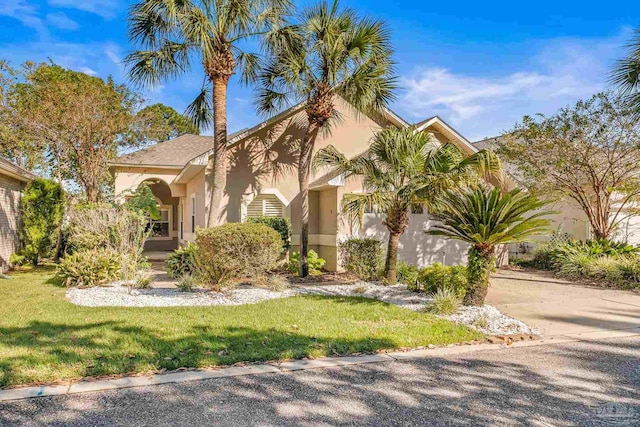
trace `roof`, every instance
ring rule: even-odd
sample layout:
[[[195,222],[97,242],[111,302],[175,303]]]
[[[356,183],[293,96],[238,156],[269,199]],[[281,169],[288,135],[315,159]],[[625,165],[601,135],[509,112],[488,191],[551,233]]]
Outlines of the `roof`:
[[[112,166],[127,165],[144,165],[148,166],[181,168],[193,158],[213,148],[213,137],[189,134],[185,134],[174,139],[162,142],[123,156],[119,157],[109,164]]]
[[[6,175],[23,182],[27,182],[36,177],[34,174],[26,170],[3,158],[0,158],[0,174]]]

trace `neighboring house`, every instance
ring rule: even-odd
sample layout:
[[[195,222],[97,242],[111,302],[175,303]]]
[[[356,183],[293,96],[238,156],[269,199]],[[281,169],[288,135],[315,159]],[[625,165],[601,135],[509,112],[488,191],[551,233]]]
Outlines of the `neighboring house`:
[[[20,222],[20,203],[21,193],[27,183],[36,176],[25,170],[0,157],[0,272],[4,272],[10,268],[9,259],[12,253],[16,252],[19,248],[20,244],[19,232]]]
[[[249,217],[264,215],[289,217],[293,225],[292,250],[298,250],[300,238],[299,222],[300,210],[295,148],[304,134],[306,119],[303,106],[296,106],[254,127],[229,136],[230,160],[226,189],[221,211],[220,222],[240,222]],[[208,202],[205,193],[205,168],[212,149],[212,137],[185,135],[118,158],[109,167],[115,179],[115,191],[122,200],[141,183],[148,183],[161,208],[161,219],[153,223],[155,234],[147,244],[147,250],[170,250],[185,242],[194,240],[197,227],[204,227]],[[343,194],[364,191],[358,178],[345,179],[329,169],[313,170],[310,182],[310,247],[327,261],[325,269],[338,270],[338,242],[354,233],[354,226],[340,214]],[[342,116],[329,133],[318,138],[316,150],[331,144],[347,156],[351,158],[365,153],[374,134],[381,128],[392,126],[402,128],[410,125],[392,112],[387,110],[381,117],[371,117],[356,113],[342,98],[336,100],[336,106]],[[429,226],[429,216],[418,207],[411,216],[410,227],[400,240],[399,259],[421,266],[444,261],[448,264],[466,263],[466,244],[424,234],[424,229]],[[415,125],[417,129],[429,132],[440,142],[451,142],[469,154],[478,151],[473,145],[438,117],[432,117]],[[387,232],[378,214],[368,213],[364,217],[362,234],[386,240]]]

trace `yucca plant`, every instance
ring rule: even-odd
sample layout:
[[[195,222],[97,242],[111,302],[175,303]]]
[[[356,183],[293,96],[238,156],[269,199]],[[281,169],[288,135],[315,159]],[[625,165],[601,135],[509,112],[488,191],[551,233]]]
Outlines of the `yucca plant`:
[[[183,75],[199,62],[204,77],[204,84],[200,92],[187,109],[187,114],[198,127],[205,129],[213,125],[213,155],[206,169],[207,186],[210,205],[206,220],[208,226],[219,225],[219,210],[226,182],[228,160],[227,147],[227,89],[230,77],[239,71],[243,82],[250,82],[257,76],[259,69],[258,56],[242,49],[246,41],[258,38],[264,42],[275,42],[283,25],[283,19],[290,7],[289,0],[138,0],[131,8],[129,16],[129,36],[132,41],[140,45],[141,49],[133,52],[126,58],[129,68],[129,78],[136,83],[153,86]]]
[[[486,185],[479,185],[468,190],[446,191],[440,197],[437,210],[433,213],[433,217],[440,222],[427,231],[429,234],[443,236],[463,241],[471,245],[468,254],[468,289],[464,299],[464,305],[483,305],[488,289],[490,275],[494,264],[496,245],[528,241],[531,236],[547,232],[550,221],[542,217],[553,213],[548,211],[540,211],[547,203],[534,196],[519,189],[515,189],[503,194],[500,188],[489,189]]]
[[[306,116],[306,131],[299,148],[298,171],[301,205],[301,241],[299,274],[305,278],[309,272],[308,258],[309,210],[309,180],[312,156],[316,140],[320,132],[328,132],[331,126],[340,117],[336,108],[337,97],[343,98],[360,113],[380,114],[392,99],[396,86],[393,67],[391,41],[389,33],[382,22],[361,16],[354,10],[340,7],[338,1],[318,3],[301,11],[295,24],[290,27],[286,37],[282,37],[266,63],[260,76],[257,105],[259,111],[268,115],[278,113],[285,107],[303,103]]]
[[[347,194],[343,198],[342,210],[352,219],[361,219],[367,207],[374,207],[384,215],[384,224],[389,232],[389,237],[384,271],[387,281],[395,284],[396,278],[398,245],[400,237],[407,229],[412,205],[424,203],[429,208],[434,205],[437,195],[443,191],[479,180],[481,176],[501,177],[502,170],[499,159],[492,152],[484,150],[469,156],[452,144],[441,144],[425,132],[418,132],[413,128],[388,128],[377,133],[366,155],[353,159],[348,159],[331,145],[319,151],[314,162],[320,166],[332,166],[347,177],[354,176],[362,177],[364,193]]]

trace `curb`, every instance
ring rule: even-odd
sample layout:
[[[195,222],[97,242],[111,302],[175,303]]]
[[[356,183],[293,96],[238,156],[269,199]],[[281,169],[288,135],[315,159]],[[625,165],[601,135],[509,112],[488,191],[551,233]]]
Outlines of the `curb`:
[[[215,369],[175,372],[164,374],[154,374],[93,381],[83,381],[65,385],[37,386],[0,390],[0,402],[33,398],[102,391],[164,384],[253,375],[283,373],[304,370],[387,362],[412,360],[456,355],[481,351],[511,348],[532,347],[606,339],[630,337],[640,335],[640,327],[629,329],[549,336],[535,341],[517,341],[510,345],[502,344],[478,344],[405,351],[399,351],[359,356],[331,357],[316,359],[302,360]]]

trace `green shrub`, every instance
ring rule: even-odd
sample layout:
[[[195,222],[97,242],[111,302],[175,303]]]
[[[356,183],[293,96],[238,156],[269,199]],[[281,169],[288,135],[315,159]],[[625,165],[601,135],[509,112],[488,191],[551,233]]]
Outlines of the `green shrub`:
[[[192,275],[190,273],[186,273],[179,277],[178,281],[176,285],[177,289],[182,292],[192,292],[195,286],[196,282]]]
[[[217,290],[232,284],[232,280],[244,277],[254,277],[265,273],[275,267],[281,252],[283,243],[278,232],[269,227],[262,224],[242,223],[229,223],[222,226],[198,230],[196,234],[196,244],[195,257],[198,276],[204,283]]]
[[[322,273],[322,269],[326,262],[323,258],[320,258],[318,254],[313,250],[309,250],[307,258],[309,266],[309,275],[319,275]],[[298,274],[300,256],[299,252],[293,252],[290,256],[288,267],[289,271],[294,274]]]
[[[640,259],[636,256],[626,256],[618,258],[618,262],[617,267],[621,275],[625,285],[629,287],[637,287],[640,283]]]
[[[436,292],[431,294],[430,297],[434,299],[427,304],[427,310],[433,314],[444,315],[448,315],[453,314],[458,311],[462,303],[462,298],[459,297],[455,290],[447,287],[439,287]]]
[[[57,267],[57,276],[65,286],[72,287],[92,287],[101,285],[116,280],[120,277],[122,257],[119,253],[109,249],[100,248],[83,251],[66,256]]]
[[[10,265],[15,267],[18,266],[23,266],[30,262],[29,261],[26,256],[19,253],[14,253],[10,255],[9,262]]]
[[[407,285],[408,288],[412,290],[418,290],[418,278],[420,273],[418,267],[414,266],[403,261],[398,263],[396,273],[398,282]]]
[[[383,251],[381,242],[377,239],[373,238],[349,238],[339,243],[339,252],[342,266],[346,271],[354,274],[364,280],[372,280],[378,278],[383,259]]]
[[[137,277],[134,282],[132,287],[136,289],[147,289],[151,287],[152,278],[151,275],[147,274],[142,274]]]
[[[177,249],[168,255],[165,262],[167,274],[172,278],[176,279],[188,274],[192,274],[195,270],[195,259],[196,245],[190,242],[188,242],[185,246]]]
[[[247,219],[247,223],[263,224],[272,228],[279,233],[281,238],[283,242],[283,249],[287,251],[290,247],[290,242],[292,231],[292,227],[290,222],[288,218],[276,217],[262,216],[257,217],[252,217]]]
[[[464,266],[447,266],[443,267],[439,262],[419,270],[418,286],[427,293],[434,293],[439,289],[445,287],[454,291],[461,299],[465,295],[467,287],[467,268]]]

